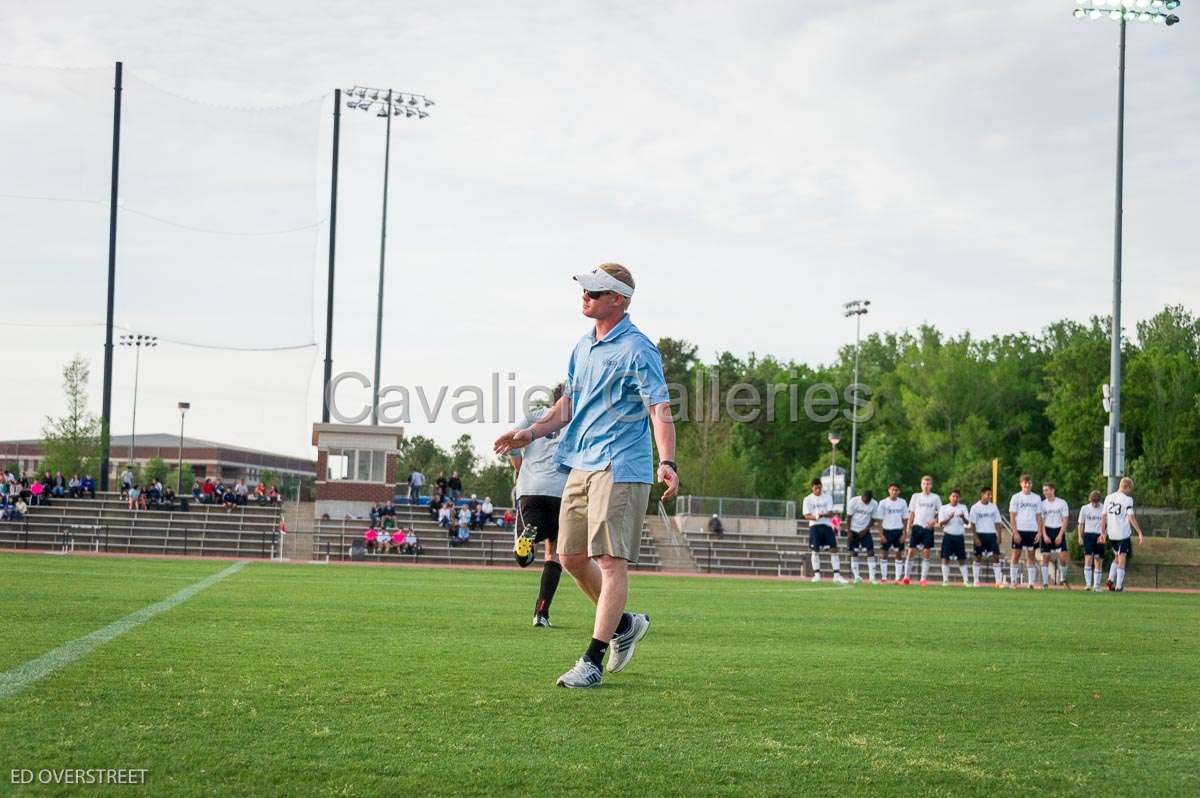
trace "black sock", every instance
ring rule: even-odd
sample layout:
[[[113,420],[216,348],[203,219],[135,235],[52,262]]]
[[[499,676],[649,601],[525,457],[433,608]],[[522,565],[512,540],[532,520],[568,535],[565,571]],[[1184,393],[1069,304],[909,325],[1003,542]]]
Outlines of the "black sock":
[[[593,638],[590,643],[584,655],[589,660],[598,667],[602,669],[602,665],[604,656],[609,647],[609,643]]]
[[[632,621],[632,616],[629,612],[624,612],[615,630],[615,634],[623,634],[630,629]]]
[[[535,606],[535,614],[548,617],[550,606],[558,586],[561,576],[562,568],[559,563],[551,560],[544,563],[537,602]]]

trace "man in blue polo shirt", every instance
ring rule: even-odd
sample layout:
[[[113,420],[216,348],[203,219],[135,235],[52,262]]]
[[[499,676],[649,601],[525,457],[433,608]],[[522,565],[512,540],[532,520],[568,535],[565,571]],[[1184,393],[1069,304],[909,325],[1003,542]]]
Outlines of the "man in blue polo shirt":
[[[650,627],[648,615],[625,612],[628,589],[628,563],[637,563],[641,534],[651,485],[656,479],[667,485],[662,499],[671,499],[678,489],[674,430],[660,355],[654,343],[633,325],[627,312],[636,283],[626,267],[610,263],[575,277],[583,289],[582,311],[596,326],[576,344],[569,361],[567,390],[550,412],[526,428],[510,431],[496,440],[494,450],[501,455],[561,429],[557,458],[560,467],[569,472],[561,502],[558,549],[562,564],[597,608],[592,638],[582,658],[556,681],[561,686],[575,688],[598,686],[602,681],[604,655],[609,652],[607,668],[611,674],[622,670],[632,658],[636,645]],[[651,428],[661,458],[656,471],[653,465]]]

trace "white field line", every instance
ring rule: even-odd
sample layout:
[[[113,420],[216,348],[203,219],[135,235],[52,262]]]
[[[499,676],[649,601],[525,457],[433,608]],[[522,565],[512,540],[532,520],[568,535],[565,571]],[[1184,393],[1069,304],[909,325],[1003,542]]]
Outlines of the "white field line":
[[[222,571],[207,577],[184,588],[163,600],[147,606],[89,634],[66,643],[5,673],[0,674],[0,701],[12,696],[26,687],[89,653],[98,647],[126,633],[156,616],[185,602],[197,593],[240,571],[248,561],[238,561]]]

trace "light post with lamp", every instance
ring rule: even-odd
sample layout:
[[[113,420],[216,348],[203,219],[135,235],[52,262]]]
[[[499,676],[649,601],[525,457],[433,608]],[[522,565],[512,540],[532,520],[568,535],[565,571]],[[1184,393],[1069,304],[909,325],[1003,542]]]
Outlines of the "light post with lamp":
[[[845,317],[853,316],[856,320],[856,335],[853,364],[853,388],[855,400],[857,399],[859,388],[858,380],[859,374],[859,355],[861,332],[861,318],[868,313],[868,307],[872,303],[867,299],[849,301],[845,305]],[[847,496],[856,495],[856,468],[858,407],[856,403],[851,412],[852,433],[848,492]]]
[[[178,454],[176,495],[178,498],[181,494],[182,472],[182,455],[184,436],[184,421],[186,413],[190,408],[190,402],[178,402],[177,406],[180,413],[181,420],[180,429]]]
[[[142,348],[155,348],[159,339],[155,336],[138,334],[122,334],[120,338],[119,345],[135,348],[135,383],[134,387],[130,445],[129,450],[129,465],[132,470],[134,460],[136,437],[136,415],[138,391],[140,372],[140,352]]]

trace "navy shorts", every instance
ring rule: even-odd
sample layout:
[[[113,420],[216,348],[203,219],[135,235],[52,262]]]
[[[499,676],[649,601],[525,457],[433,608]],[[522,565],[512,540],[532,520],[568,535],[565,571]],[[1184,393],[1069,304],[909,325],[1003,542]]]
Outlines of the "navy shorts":
[[[929,550],[932,550],[934,545],[934,530],[931,528],[920,526],[914,524],[911,528],[909,543],[909,548]]]
[[[1045,527],[1045,537],[1049,539],[1049,543],[1044,538],[1040,543],[1040,550],[1044,553],[1052,553],[1066,550],[1066,537],[1064,534],[1060,545],[1054,542],[1061,532],[1060,528]]]
[[[881,544],[882,550],[886,552],[890,549],[895,548],[898,552],[904,548],[903,541],[903,528],[899,529],[886,529],[882,530],[883,538]]]
[[[1024,548],[1033,549],[1037,547],[1039,534],[1036,530],[1030,531],[1018,530],[1012,542],[1012,549],[1017,550]]]
[[[965,561],[966,557],[965,550],[965,535],[943,534],[940,550],[940,559],[945,560],[952,560]]]
[[[986,554],[1000,556],[1000,550],[998,536],[994,533],[978,533],[979,543],[974,546],[974,553],[977,558]]]
[[[1083,537],[1083,549],[1085,556],[1097,556],[1103,558],[1105,553],[1105,544],[1100,542],[1100,537],[1099,533],[1085,533]]]
[[[810,547],[813,551],[836,550],[837,546],[835,533],[833,529],[829,524],[821,523],[810,527]]]
[[[1115,540],[1110,538],[1108,544],[1114,556],[1120,554],[1130,554],[1132,550],[1131,538],[1127,538]]]
[[[851,553],[856,553],[864,550],[869,554],[874,555],[874,546],[873,537],[869,529],[858,532],[851,531],[849,535],[848,548]]]

